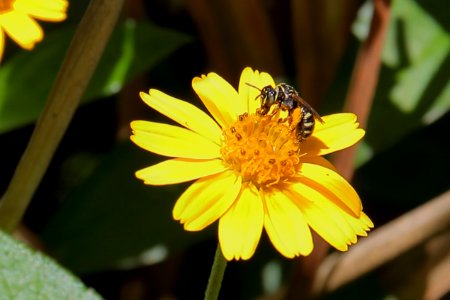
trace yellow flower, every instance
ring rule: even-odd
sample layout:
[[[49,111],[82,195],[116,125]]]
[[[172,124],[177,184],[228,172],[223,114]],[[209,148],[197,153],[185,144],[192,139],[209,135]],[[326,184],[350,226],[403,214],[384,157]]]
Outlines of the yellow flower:
[[[1,62],[5,43],[5,33],[24,49],[31,50],[37,42],[41,41],[43,37],[43,30],[34,19],[45,21],[54,22],[65,20],[68,4],[67,0],[0,0],[0,60]]]
[[[324,123],[317,122],[313,134],[300,143],[289,121],[281,122],[279,114],[267,114],[263,116],[256,113],[260,103],[254,100],[260,92],[249,84],[261,88],[268,85],[276,86],[270,74],[245,68],[241,76],[238,91],[214,72],[194,78],[192,82],[193,88],[214,119],[190,103],[174,98],[160,91],[151,89],[148,94],[142,92],[140,96],[146,104],[175,121],[181,126],[145,121],[133,121],[131,125],[133,132],[131,140],[139,146],[151,152],[172,158],[138,171],[135,175],[149,185],[164,185],[196,180],[178,199],[173,210],[173,217],[181,222],[187,231],[199,231],[219,219],[218,234],[222,252],[227,260],[249,259],[254,253],[264,228],[274,246],[280,253],[289,258],[310,254],[313,248],[311,228],[331,245],[343,252],[357,240],[357,236],[365,236],[373,225],[370,219],[363,213],[360,199],[352,187],[323,156],[353,145],[363,137],[365,131],[359,127],[354,114],[344,113],[323,116]]]

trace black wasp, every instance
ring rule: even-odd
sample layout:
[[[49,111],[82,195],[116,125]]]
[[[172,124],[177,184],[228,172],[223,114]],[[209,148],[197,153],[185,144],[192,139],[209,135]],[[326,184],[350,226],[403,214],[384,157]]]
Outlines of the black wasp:
[[[301,98],[298,92],[291,86],[284,83],[278,84],[274,87],[270,85],[266,86],[261,89],[248,83],[246,84],[257,89],[261,92],[255,99],[261,98],[261,105],[258,110],[258,114],[265,115],[270,111],[272,105],[277,105],[279,110],[288,111],[289,118],[292,118],[293,113],[296,108],[300,108],[300,120],[296,126],[297,134],[300,141],[303,141],[311,135],[314,129],[315,123],[315,118],[324,123],[323,119],[320,116],[305,100]]]

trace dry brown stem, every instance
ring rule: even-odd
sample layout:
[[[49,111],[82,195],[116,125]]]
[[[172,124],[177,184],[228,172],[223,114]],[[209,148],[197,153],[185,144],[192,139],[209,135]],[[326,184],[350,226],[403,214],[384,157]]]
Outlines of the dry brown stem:
[[[360,48],[354,69],[345,105],[343,110],[355,113],[362,127],[365,128],[378,81],[381,53],[384,43],[384,38],[388,27],[390,15],[390,0],[373,0],[374,8],[374,14],[372,20],[368,37]],[[334,163],[336,167],[344,177],[349,180],[353,177],[354,168],[353,163],[357,148],[354,146],[334,155]]]
[[[431,200],[419,207],[394,220],[370,233],[370,238],[364,239],[359,242],[355,245],[346,253],[335,253],[327,257],[319,269],[317,275],[313,288],[314,294],[317,295],[330,292],[336,289],[376,268],[418,245],[426,241],[430,238],[446,229],[450,227],[450,191],[447,192]]]

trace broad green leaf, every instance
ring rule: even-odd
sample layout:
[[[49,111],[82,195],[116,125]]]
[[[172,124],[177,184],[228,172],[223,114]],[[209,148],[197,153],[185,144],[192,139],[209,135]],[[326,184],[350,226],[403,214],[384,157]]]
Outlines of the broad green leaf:
[[[394,18],[388,34],[387,42],[383,54],[383,60],[389,67],[399,69],[396,78],[397,83],[390,93],[390,99],[402,112],[411,113],[417,108],[421,100],[426,94],[426,90],[432,83],[450,53],[450,36],[448,31],[421,6],[414,1],[394,1]],[[428,123],[445,113],[445,109],[450,108],[450,98],[445,90],[450,88],[450,79],[447,72],[445,85],[434,95],[425,100],[435,103],[446,102],[446,106],[433,116],[428,116]],[[407,59],[407,65],[402,66],[402,59]],[[428,109],[434,106],[430,105]]]
[[[367,127],[366,141],[369,150],[374,154],[395,144],[404,136],[424,126],[434,122],[450,110],[450,78],[449,74],[450,64],[450,18],[446,17],[442,9],[443,1],[439,0],[418,1],[408,0],[392,1],[391,18],[382,54],[382,67],[369,121]],[[372,14],[360,13],[354,28],[355,34],[360,38],[365,38],[366,28],[362,25],[369,26]],[[362,12],[370,12],[370,0]]]
[[[213,229],[194,233],[184,231],[183,226],[172,219],[172,209],[175,202],[187,185],[162,186],[158,187],[145,185],[133,175],[136,171],[162,160],[135,146],[128,143],[117,148],[101,162],[90,176],[64,199],[62,207],[46,228],[43,235],[47,249],[60,261],[76,273],[87,273],[114,268],[127,268],[160,262],[170,255],[185,248],[202,239],[214,236]]]
[[[52,260],[44,255],[33,250],[0,231],[0,299],[17,299],[26,300],[55,299],[71,299],[75,300],[90,299],[102,299],[93,290],[86,287],[75,277]]]
[[[75,30],[74,28],[66,28],[51,33],[46,36],[43,42],[30,52],[23,51],[4,64],[0,66],[0,133],[34,122],[42,110],[46,99]],[[112,35],[107,47],[87,90],[84,97],[87,101],[111,95],[118,92],[128,80],[153,67],[169,55],[175,50],[190,40],[188,36],[174,31],[157,27],[148,23],[139,23],[129,20],[118,24]]]

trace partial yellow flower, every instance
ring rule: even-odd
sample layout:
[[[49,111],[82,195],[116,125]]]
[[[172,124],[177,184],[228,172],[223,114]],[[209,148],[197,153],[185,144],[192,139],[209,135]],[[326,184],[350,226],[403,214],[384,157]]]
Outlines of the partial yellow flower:
[[[66,12],[68,5],[68,0],[0,0],[0,61],[1,61],[5,44],[5,33],[19,45],[24,49],[31,50],[35,44],[43,39],[44,34],[42,28],[34,19],[51,22],[58,22],[66,19]]]
[[[365,135],[353,113],[343,113],[323,116],[323,123],[318,122],[311,136],[300,142],[289,121],[281,121],[278,114],[261,115],[256,113],[260,103],[254,100],[260,92],[247,84],[261,88],[268,85],[276,86],[269,73],[254,71],[250,68],[244,68],[237,91],[227,82],[214,72],[193,79],[192,86],[213,118],[190,103],[180,100],[154,89],[140,95],[146,104],[175,121],[182,126],[144,121],[135,121],[131,123],[133,134],[130,139],[139,146],[151,152],[171,158],[138,171],[135,175],[149,185],[164,185],[196,180],[178,199],[173,210],[173,217],[181,222],[187,231],[198,231],[219,220],[218,236],[223,254],[227,260],[249,259],[254,253],[264,228],[276,249],[287,258],[310,254],[313,248],[311,228],[336,249],[346,251],[349,245],[356,243],[358,236],[366,236],[373,224],[363,212],[360,199],[351,185],[337,173],[333,165],[322,156],[348,147],[359,141]]]

